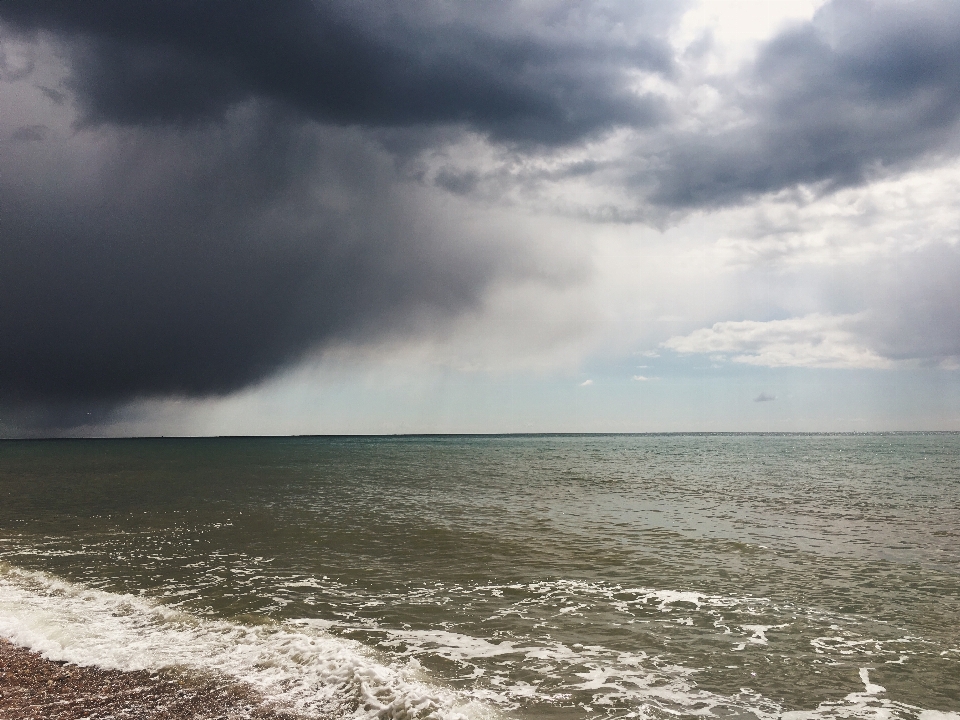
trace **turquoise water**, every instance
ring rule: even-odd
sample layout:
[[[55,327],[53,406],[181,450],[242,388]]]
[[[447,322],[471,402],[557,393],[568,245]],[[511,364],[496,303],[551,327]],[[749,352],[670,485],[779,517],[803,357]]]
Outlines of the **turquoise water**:
[[[270,697],[309,716],[581,718],[610,717],[960,718],[960,434],[875,435],[694,435],[96,440],[0,441],[0,634],[61,659],[127,668],[176,666],[248,680]]]

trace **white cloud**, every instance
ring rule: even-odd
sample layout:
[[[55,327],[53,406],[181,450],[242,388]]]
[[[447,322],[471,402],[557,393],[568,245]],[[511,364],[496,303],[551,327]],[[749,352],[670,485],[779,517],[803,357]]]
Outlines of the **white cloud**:
[[[712,217],[719,229],[716,245],[719,262],[758,268],[783,269],[800,266],[860,266],[915,253],[931,246],[955,246],[960,225],[960,208],[952,201],[960,192],[960,162],[951,162],[881,179],[867,185],[818,196],[811,188],[804,187],[779,193],[751,204],[729,209]]]
[[[676,49],[680,52],[687,50],[705,36],[712,40],[708,69],[713,73],[730,72],[752,55],[759,43],[767,39],[787,24],[810,19],[818,8],[824,4],[823,0],[704,0],[700,0],[691,5],[678,24],[671,39]]]
[[[592,385],[593,384],[593,380],[592,379],[588,379],[581,383],[580,384],[581,387],[587,387]]]
[[[755,321],[735,321],[719,322],[708,328],[702,328],[684,336],[675,336],[664,342],[663,346],[682,354],[707,354],[729,357],[735,362],[770,367],[866,368],[891,368],[893,363],[866,346],[856,331],[856,325],[862,318],[858,315],[829,315],[814,313],[801,317],[763,322]]]

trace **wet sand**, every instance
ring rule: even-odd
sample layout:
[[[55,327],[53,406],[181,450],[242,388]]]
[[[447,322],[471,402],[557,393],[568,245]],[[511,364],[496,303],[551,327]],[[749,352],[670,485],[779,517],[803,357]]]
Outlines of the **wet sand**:
[[[263,707],[255,692],[239,684],[219,683],[172,673],[130,672],[79,666],[48,660],[39,655],[0,638],[0,718],[7,720],[77,720],[89,718],[104,720],[127,718],[141,720],[296,720],[296,716]]]

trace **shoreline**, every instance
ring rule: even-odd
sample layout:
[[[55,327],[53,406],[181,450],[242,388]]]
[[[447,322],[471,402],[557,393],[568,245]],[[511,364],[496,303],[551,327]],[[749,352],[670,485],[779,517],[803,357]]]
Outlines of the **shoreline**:
[[[82,666],[46,659],[40,654],[0,638],[0,716],[7,720],[79,720],[92,717],[157,720],[300,720],[298,715],[269,708],[253,689],[240,683],[228,683],[171,672],[109,670],[93,666]]]

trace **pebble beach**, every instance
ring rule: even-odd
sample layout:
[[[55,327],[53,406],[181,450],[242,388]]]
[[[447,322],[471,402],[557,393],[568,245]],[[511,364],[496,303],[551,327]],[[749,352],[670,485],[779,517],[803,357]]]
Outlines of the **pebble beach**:
[[[62,720],[135,718],[141,720],[295,720],[296,716],[264,708],[255,693],[241,685],[219,683],[182,677],[167,673],[109,670],[52,661],[0,638],[0,716],[6,720]]]

